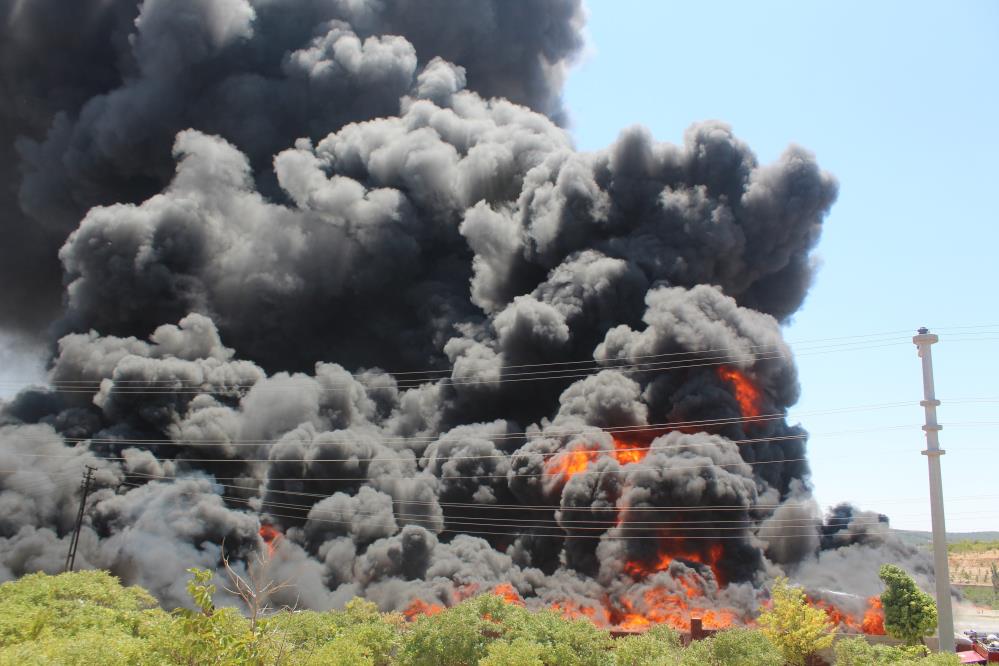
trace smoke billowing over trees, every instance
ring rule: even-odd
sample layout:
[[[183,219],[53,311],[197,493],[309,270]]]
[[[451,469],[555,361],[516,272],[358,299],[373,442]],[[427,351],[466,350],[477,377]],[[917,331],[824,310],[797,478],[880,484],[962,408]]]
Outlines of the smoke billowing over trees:
[[[574,150],[559,93],[565,71],[582,47],[583,10],[576,0],[472,3],[320,0],[141,1],[1,3],[0,258],[2,324],[7,332],[51,346],[49,385],[21,391],[0,413],[0,579],[60,568],[75,514],[76,484],[84,464],[98,467],[77,560],[142,585],[167,604],[183,603],[186,566],[216,567],[223,545],[235,561],[262,548],[261,523],[282,531],[272,557],[275,578],[295,581],[287,600],[312,608],[338,607],[358,594],[391,611],[445,603],[507,583],[520,598],[612,624],[670,621],[695,609],[716,610],[719,625],[754,610],[760,590],[781,571],[818,587],[834,587],[835,572],[890,558],[930,575],[913,552],[892,541],[878,516],[843,507],[825,526],[809,493],[805,430],[783,417],[799,395],[795,367],[779,326],[801,306],[813,276],[812,252],[838,187],[807,150],[791,145],[775,163],[762,164],[725,123],[693,124],[680,146],[658,143],[642,128],[628,128],[609,148],[588,154]],[[868,596],[879,586],[873,563],[853,591]]]

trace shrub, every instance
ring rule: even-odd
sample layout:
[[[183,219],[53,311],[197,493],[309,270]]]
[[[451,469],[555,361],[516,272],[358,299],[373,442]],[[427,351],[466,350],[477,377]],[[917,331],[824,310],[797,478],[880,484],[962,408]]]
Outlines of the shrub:
[[[103,571],[84,571],[51,576],[39,573],[0,585],[0,664],[134,664],[157,663],[149,654],[149,639],[170,623],[169,615],[158,609],[152,595],[138,587],[122,587],[117,579]]]
[[[937,611],[934,599],[916,586],[912,578],[902,569],[894,565],[886,564],[881,567],[879,575],[888,588],[880,595],[886,618],[884,624],[886,633],[911,645],[919,643],[924,636],[932,632],[937,627]]]
[[[781,652],[785,661],[793,666],[799,666],[805,663],[808,656],[831,645],[834,639],[834,629],[824,611],[808,606],[803,590],[790,586],[786,578],[777,578],[771,592],[772,600],[772,607],[761,614],[758,621],[762,631]]]
[[[679,663],[681,648],[680,638],[677,632],[665,625],[657,625],[642,634],[620,638],[615,641],[613,652],[618,666],[672,666]]]
[[[959,663],[957,656],[952,654],[929,654],[927,649],[923,646],[902,646],[870,645],[862,636],[839,641],[836,646],[836,666],[877,666],[881,664],[895,664],[899,666],[948,666]]]

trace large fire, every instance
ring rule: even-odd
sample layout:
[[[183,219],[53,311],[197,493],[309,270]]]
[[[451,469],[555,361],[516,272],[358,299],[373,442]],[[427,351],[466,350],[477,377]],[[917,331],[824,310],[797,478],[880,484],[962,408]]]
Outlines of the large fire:
[[[753,624],[753,619],[731,609],[713,607],[712,598],[718,588],[727,585],[721,563],[725,553],[723,543],[691,543],[682,538],[662,535],[655,556],[625,561],[623,571],[636,582],[630,593],[612,598],[608,595],[600,599],[577,600],[567,599],[550,602],[549,607],[570,618],[586,618],[598,626],[622,631],[641,631],[657,624],[666,624],[680,631],[690,631],[691,618],[700,618],[703,628],[711,630],[723,629],[739,624]],[[645,459],[655,438],[674,429],[686,431],[681,425],[646,429],[640,432],[612,432],[613,450],[601,449],[592,444],[574,442],[566,449],[555,453],[545,462],[545,473],[551,483],[563,484],[575,475],[583,472],[602,455],[611,456],[623,465],[639,463]],[[862,618],[856,618],[829,602],[809,600],[812,605],[823,609],[834,623],[854,631],[872,634],[884,634],[883,615],[878,597],[872,597]],[[758,417],[762,412],[762,393],[746,374],[730,366],[719,366],[717,376],[731,387],[743,418]],[[402,613],[408,619],[440,613],[447,605],[414,599]],[[491,592],[514,604],[525,605],[525,600],[510,583],[494,586]],[[454,603],[478,592],[473,584],[454,589]],[[653,576],[667,572],[672,582],[657,582],[664,580]],[[619,522],[626,509],[619,506]],[[685,566],[670,569],[673,561]],[[713,574],[714,583],[710,581],[707,570]]]
[[[682,426],[650,428],[641,432],[613,433],[613,450],[607,451],[590,449],[580,444],[574,444],[569,449],[556,453],[546,462],[545,471],[546,475],[557,482],[563,482],[584,471],[603,453],[611,454],[620,464],[638,463],[645,459],[649,451],[651,443],[655,438],[672,430],[687,432],[703,428],[692,429]],[[762,412],[762,392],[748,376],[739,370],[730,366],[723,365],[718,367],[717,374],[719,378],[732,386],[743,418],[752,418],[760,416]]]
[[[586,470],[601,454],[606,453],[612,456],[621,464],[627,464],[641,462],[648,453],[651,440],[661,433],[657,432],[640,436],[625,437],[617,434],[613,434],[613,443],[614,449],[610,451],[588,449],[578,445],[574,445],[567,450],[558,452],[546,462],[545,471],[549,478],[566,481],[573,476]]]
[[[272,557],[279,542],[283,537],[282,533],[274,526],[270,524],[262,523],[258,531],[259,535],[263,541],[267,549],[268,557]]]
[[[674,558],[689,563],[695,563],[708,566],[711,570],[719,585],[724,585],[724,578],[719,564],[724,554],[723,547],[720,543],[709,544],[706,555],[686,547],[682,538],[670,538],[665,540],[661,546],[656,560],[651,562],[633,561],[625,562],[624,571],[634,578],[644,578],[657,572],[667,570]],[[686,586],[688,582],[686,578],[681,576],[677,580]]]
[[[429,615],[434,615],[443,611],[445,607],[441,604],[432,604],[416,598],[401,612],[406,619],[411,621],[420,616]]]
[[[625,609],[624,617],[614,625],[618,629],[635,631],[646,629],[657,624],[665,624],[680,631],[690,631],[690,618],[701,618],[703,628],[715,630],[729,628],[737,623],[737,615],[727,610],[711,610],[698,605],[694,599],[671,593],[664,589],[656,587],[649,590],[642,595],[644,611],[638,611],[637,606],[625,598],[621,602]]]
[[[502,597],[507,601],[516,605],[522,606],[526,604],[521,596],[511,584],[507,583],[502,583],[502,584],[495,586],[492,591],[495,594]]]
[[[723,365],[718,367],[717,373],[720,378],[732,385],[743,418],[758,417],[761,413],[761,404],[762,396],[760,391],[752,381],[742,372],[730,366]]]
[[[567,480],[576,474],[585,471],[589,464],[598,457],[598,452],[575,446],[568,450],[559,452],[546,463],[545,473],[553,477],[563,477]]]
[[[862,617],[858,617],[845,611],[831,602],[823,600],[817,600],[809,598],[809,604],[826,612],[831,622],[838,627],[843,627],[852,632],[873,635],[885,635],[884,616],[881,600],[878,596],[873,596],[867,599],[867,607]]]
[[[691,618],[700,618],[704,629],[719,630],[739,625],[752,625],[754,620],[729,609],[710,608],[703,582],[696,574],[674,576],[673,580],[678,584],[680,591],[671,590],[661,585],[655,585],[639,593],[615,599],[605,598],[586,603],[567,599],[551,603],[549,607],[569,618],[584,618],[601,627],[622,631],[643,631],[657,624],[665,624],[679,631],[690,631]],[[860,618],[825,600],[808,599],[809,604],[825,611],[833,624],[850,632],[884,636],[884,617],[880,599],[875,595],[867,600],[867,608]],[[423,615],[433,615],[445,610],[445,605],[414,599],[402,613],[409,621]],[[494,587],[491,592],[517,605],[526,605],[523,598],[508,582]],[[461,586],[455,593],[457,601],[471,596],[476,586]]]

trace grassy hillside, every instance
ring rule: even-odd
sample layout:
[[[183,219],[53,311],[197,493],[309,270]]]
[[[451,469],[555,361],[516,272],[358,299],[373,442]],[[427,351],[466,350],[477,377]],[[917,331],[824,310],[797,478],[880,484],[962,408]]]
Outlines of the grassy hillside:
[[[999,532],[995,531],[982,531],[980,532],[947,532],[947,539],[948,543],[954,543],[964,541],[999,541]],[[905,542],[917,546],[929,546],[932,542],[932,533],[928,531],[900,530],[893,530],[891,531]]]

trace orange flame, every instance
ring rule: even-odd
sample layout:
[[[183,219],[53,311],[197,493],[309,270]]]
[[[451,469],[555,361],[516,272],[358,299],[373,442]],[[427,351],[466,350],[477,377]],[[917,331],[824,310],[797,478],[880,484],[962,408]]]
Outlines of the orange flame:
[[[873,596],[868,599],[868,607],[865,612],[861,627],[864,634],[877,635],[885,635],[884,619],[884,613],[882,603],[880,597]]]
[[[699,617],[702,621],[702,626],[706,629],[723,629],[733,626],[737,621],[737,615],[729,610],[719,609],[708,609],[689,603],[701,595],[688,580],[684,585],[687,597],[671,593],[664,588],[656,587],[646,591],[642,596],[644,610],[640,610],[630,599],[624,598],[619,601],[622,608],[622,618],[616,626],[620,629],[633,631],[646,629],[655,624],[665,624],[680,631],[689,631],[691,617]]]
[[[445,606],[438,604],[429,604],[418,598],[412,601],[402,613],[405,618],[410,621],[416,619],[416,617],[426,615],[434,615],[443,611]]]
[[[760,416],[761,412],[761,392],[749,378],[742,372],[730,366],[718,366],[717,373],[720,378],[733,386],[736,399],[739,405],[741,414],[744,418]]]
[[[638,442],[627,441],[614,437],[614,444],[615,450],[613,454],[620,464],[634,463],[642,461],[648,453],[648,446]]]
[[[564,616],[571,619],[584,618],[588,619],[598,626],[611,626],[610,616],[607,609],[603,607],[590,606],[577,603],[571,600],[562,600],[552,604],[551,608],[559,612]]]
[[[808,599],[810,605],[825,611],[831,622],[837,626],[844,627],[852,632],[873,635],[884,635],[884,616],[880,597],[874,596],[867,599],[867,608],[862,618],[858,618],[854,616],[828,601]]]
[[[705,587],[696,573],[690,573],[681,580],[682,591],[678,592],[656,585],[639,594],[632,592],[618,599],[582,600],[565,599],[552,602],[549,607],[569,618],[585,618],[597,626],[620,631],[643,631],[657,624],[665,624],[681,631],[690,631],[691,617],[699,617],[705,629],[722,629],[750,621],[731,610],[705,607]],[[445,610],[445,605],[414,599],[402,613],[410,621],[422,615],[434,615]],[[524,605],[523,597],[508,583],[501,583],[490,590],[511,603]],[[475,586],[467,585],[455,589],[455,602],[472,595]]]
[[[502,583],[493,588],[493,593],[502,597],[508,602],[517,605],[523,606],[525,603],[520,595],[510,583]]]
[[[588,466],[597,456],[596,452],[578,447],[574,447],[566,451],[562,451],[558,453],[547,462],[545,468],[546,474],[553,476],[564,475],[566,480],[578,473],[586,470]]]
[[[283,538],[283,534],[274,526],[270,524],[264,523],[259,528],[258,533],[266,546],[269,558],[273,556],[278,543]]]
[[[706,565],[710,568],[719,585],[724,585],[724,577],[719,563],[724,555],[724,549],[721,543],[710,544],[706,555],[686,548],[683,544],[683,539],[665,539],[661,545],[657,560],[651,563],[632,560],[627,561],[624,566],[624,571],[634,578],[644,578],[657,572],[667,570],[674,559]],[[681,577],[681,584],[687,584],[686,578]],[[700,593],[694,593],[687,596],[695,596]]]

